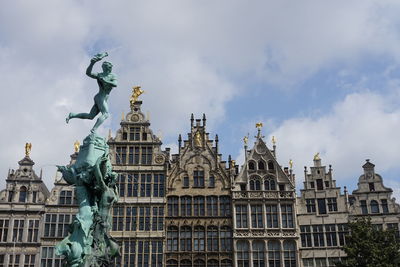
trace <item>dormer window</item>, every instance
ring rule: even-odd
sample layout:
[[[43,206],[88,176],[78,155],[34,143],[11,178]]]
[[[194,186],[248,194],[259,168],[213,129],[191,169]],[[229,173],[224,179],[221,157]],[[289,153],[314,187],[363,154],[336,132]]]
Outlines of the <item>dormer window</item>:
[[[255,163],[251,161],[248,163],[248,166],[249,170],[255,170]]]
[[[274,170],[275,168],[274,167],[274,163],[271,161],[269,161],[268,164],[268,170]]]
[[[372,200],[370,204],[371,206],[371,213],[379,213],[379,205],[377,201],[373,200]]]
[[[369,189],[372,193],[373,191],[374,193],[375,189],[374,183],[369,183]]]
[[[265,169],[265,165],[263,161],[260,160],[258,163],[258,169],[260,170],[264,170]]]
[[[23,185],[20,189],[19,198],[19,202],[26,202],[27,192],[27,188],[24,186]]]
[[[268,191],[271,190],[276,190],[276,185],[275,180],[271,177],[270,177],[264,180],[264,190]]]

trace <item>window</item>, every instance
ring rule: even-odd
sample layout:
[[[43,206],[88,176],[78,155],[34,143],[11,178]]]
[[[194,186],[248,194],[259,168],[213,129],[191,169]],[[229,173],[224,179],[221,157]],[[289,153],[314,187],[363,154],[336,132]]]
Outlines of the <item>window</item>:
[[[61,205],[71,205],[72,203],[72,199],[73,199],[72,195],[72,191],[70,190],[63,190],[60,192],[59,203]]]
[[[321,247],[325,246],[323,230],[323,225],[313,225],[313,235],[314,247]]]
[[[325,229],[326,243],[327,246],[337,246],[337,239],[336,232],[336,228],[334,224],[328,224],[330,225],[325,225]]]
[[[182,197],[181,198],[181,216],[191,216],[192,214],[192,198],[189,196],[184,196]]]
[[[13,202],[14,192],[13,191],[9,191],[8,194],[8,202]]]
[[[260,170],[264,170],[265,169],[265,165],[263,161],[260,160],[258,163],[258,169]]]
[[[263,218],[262,205],[251,205],[251,218],[252,228],[263,228]]]
[[[221,265],[219,266],[224,267],[232,267],[233,265],[232,266],[232,261],[228,259],[225,259],[221,261]]]
[[[204,187],[204,171],[196,170],[195,170],[193,175],[194,179],[194,187]]]
[[[36,255],[34,255],[26,254],[24,257],[24,267],[34,267],[35,265],[35,263]]]
[[[54,247],[42,247],[41,254],[41,267],[52,267],[54,266],[61,267],[62,260],[61,256],[56,256]]]
[[[271,190],[276,190],[276,185],[275,180],[271,177],[270,177],[264,180],[264,190],[268,191]]]
[[[0,242],[7,242],[9,226],[9,220],[1,219],[0,220]]]
[[[371,206],[371,213],[379,213],[379,205],[377,201],[373,200],[372,200],[370,204]]]
[[[199,260],[195,260],[194,263],[194,265],[192,266],[197,267],[204,267],[205,265],[205,261],[201,260],[197,259]]]
[[[21,255],[9,255],[9,267],[19,267]]]
[[[180,250],[183,251],[191,251],[192,249],[192,242],[191,244],[192,238],[192,230],[190,226],[183,226],[182,228],[181,226],[180,237]]]
[[[315,266],[318,267],[325,267],[327,266],[326,259],[327,258],[315,258]]]
[[[149,173],[143,173],[139,176],[141,177],[140,183],[141,181],[140,188],[140,196],[143,197],[150,197],[151,195],[152,177],[153,176]]]
[[[387,225],[387,229],[389,230],[393,230],[396,238],[399,239],[400,237],[399,228],[398,223],[388,223]]]
[[[192,262],[189,260],[181,260],[180,265],[180,267],[192,267]]]
[[[113,231],[123,231],[124,210],[124,207],[120,206],[114,206],[113,211]]]
[[[149,245],[150,247],[150,242],[148,241],[138,241],[138,249],[137,253],[138,259],[138,267],[147,267],[149,262],[149,258],[150,250]]]
[[[150,207],[139,207],[139,231],[149,231],[151,226],[150,223]]]
[[[255,163],[251,161],[248,163],[249,170],[255,170]]]
[[[268,257],[269,267],[281,267],[280,252],[280,245],[279,241],[269,241],[268,244]]]
[[[240,267],[248,267],[249,265],[249,245],[248,241],[243,241],[241,240],[237,242],[237,266]]]
[[[125,147],[117,146],[116,149],[116,164],[117,164],[121,165],[126,164],[126,158],[127,148]]]
[[[217,251],[219,250],[218,245],[218,228],[215,226],[208,226],[207,229],[207,251]]]
[[[315,199],[306,199],[306,203],[307,213],[312,213],[316,212],[316,210]]]
[[[261,181],[259,179],[253,178],[255,179],[250,180],[250,190],[257,190],[257,191],[261,190]]]
[[[152,220],[152,231],[162,231],[164,228],[164,207],[160,207],[153,207]]]
[[[278,216],[277,205],[266,205],[266,208],[267,228],[278,228]]]
[[[219,267],[218,261],[216,260],[208,260],[207,265],[207,267]]]
[[[209,179],[209,187],[213,188],[214,186],[215,188],[215,180],[214,176],[210,176]]]
[[[13,235],[12,242],[22,242],[23,240],[23,236],[24,224],[25,220],[23,219],[20,220],[16,219],[14,221]]]
[[[124,256],[123,262],[123,266],[135,266],[136,256],[136,242],[132,240],[126,240],[128,241],[124,241],[124,249],[123,258]]]
[[[382,208],[382,212],[386,214],[387,213],[389,213],[388,204],[387,200],[386,199],[382,199],[381,202]]]
[[[126,212],[125,227],[125,231],[136,231],[137,229],[137,207],[126,207]]]
[[[231,251],[232,249],[232,232],[230,227],[226,226],[222,226],[220,230],[220,235],[221,251]]]
[[[19,198],[19,202],[26,202],[27,198],[27,188],[25,186],[21,186],[23,187],[20,187]]]
[[[129,139],[132,141],[140,141],[140,127],[130,127],[129,132]]]
[[[314,267],[314,259],[312,258],[305,258],[307,259],[303,259],[303,266],[306,267]]]
[[[178,216],[179,209],[178,202],[178,197],[173,196],[168,198],[168,216]]]
[[[128,139],[127,135],[128,137],[127,132],[124,131],[122,134],[122,138],[123,140],[127,140]]]
[[[323,180],[322,179],[318,179],[316,180],[317,184],[317,190],[323,190]]]
[[[327,198],[328,211],[329,210],[331,212],[337,211],[338,210],[337,205],[337,199],[335,198]]]
[[[0,254],[0,266],[3,267],[4,267],[5,259],[5,254]]]
[[[314,182],[310,182],[310,188],[313,189],[315,188],[315,183]]]
[[[205,214],[205,197],[203,196],[195,196],[194,199],[194,215],[197,216],[204,216]]]
[[[296,246],[294,241],[284,241],[283,245],[284,251],[284,266],[287,267],[296,267]]]
[[[372,228],[377,231],[382,231],[383,229],[383,224],[372,224]]]
[[[119,195],[121,197],[125,197],[125,181],[126,175],[124,174],[119,174],[118,179],[118,181],[117,185],[118,183]]]
[[[218,216],[218,197],[216,196],[207,196],[207,215],[210,216]]]
[[[369,189],[372,193],[373,192],[375,191],[375,187],[373,182],[369,183]]]
[[[164,197],[164,193],[165,181],[164,174],[154,174],[154,181],[153,196],[156,197]]]
[[[146,165],[151,165],[152,161],[152,147],[150,146],[143,146],[141,147],[142,157],[141,164]]]
[[[188,188],[189,186],[189,177],[184,177],[183,180],[183,186],[184,188]]]
[[[285,228],[292,228],[294,227],[293,220],[293,210],[292,205],[282,204],[281,205],[282,223],[282,227]]]
[[[361,210],[362,214],[368,214],[367,204],[365,200],[361,200],[360,202]]]
[[[329,181],[325,181],[325,188],[329,188],[329,183],[330,185]]]
[[[262,241],[254,241],[252,245],[253,257],[253,267],[265,267],[264,251],[265,249],[264,242]]]
[[[246,228],[248,227],[247,218],[248,212],[247,205],[236,205],[236,227],[239,228]]]
[[[38,242],[39,223],[39,220],[29,220],[28,225],[29,226],[28,231],[28,235],[27,242]],[[66,236],[65,234],[64,236]]]
[[[136,174],[129,174],[127,175],[128,179],[127,190],[127,196],[130,197],[138,197],[139,187],[139,174],[135,173]]]
[[[205,251],[205,232],[204,227],[200,226],[196,226],[194,229],[194,250],[197,251]]]
[[[274,170],[275,168],[274,167],[274,163],[271,161],[269,161],[268,164],[268,170]]]
[[[151,255],[152,267],[162,267],[163,265],[163,242],[161,241],[152,241],[151,244],[152,249],[151,250]],[[124,266],[128,266],[130,265],[126,265]]]
[[[169,226],[167,232],[167,250],[170,251],[178,251],[178,228],[173,226]]]
[[[301,232],[300,237],[301,235],[301,241],[302,247],[312,247],[312,241],[311,226],[307,225],[308,226],[300,226],[300,230]]]
[[[168,260],[167,263],[167,267],[178,267],[178,262],[175,260]],[[129,266],[127,265],[126,265],[124,266]]]
[[[340,246],[344,246],[346,243],[345,237],[348,233],[348,229],[347,224],[338,224],[337,226],[338,230],[339,244]]]
[[[340,258],[336,257],[330,257],[332,258],[328,258],[328,267],[335,267],[336,265],[336,263],[340,262]]]
[[[230,216],[231,214],[231,204],[230,197],[228,196],[221,196],[220,199],[220,216]]]
[[[326,200],[324,199],[317,199],[318,207],[318,213],[321,214],[325,214],[327,213],[326,206]]]
[[[139,146],[135,146],[134,149],[134,153],[133,164],[137,165],[139,164],[140,154],[140,148]]]

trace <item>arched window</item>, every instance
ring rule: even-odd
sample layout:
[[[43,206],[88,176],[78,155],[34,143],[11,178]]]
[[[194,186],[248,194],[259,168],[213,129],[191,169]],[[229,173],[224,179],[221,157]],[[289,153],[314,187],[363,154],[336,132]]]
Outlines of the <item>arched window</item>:
[[[249,245],[248,241],[238,241],[236,245],[237,247],[237,266],[240,267],[246,267],[250,265],[249,262]]]
[[[265,253],[264,254],[265,246],[263,241],[254,241],[252,245],[253,257],[253,267],[265,267],[265,261],[264,257]]]
[[[191,216],[192,214],[192,197],[188,196],[184,196],[182,197],[181,198],[181,216]]]
[[[200,226],[196,226],[194,229],[194,250],[197,251],[205,251],[205,231],[204,227]]]
[[[285,241],[283,245],[284,253],[284,261],[285,267],[296,267],[296,246],[294,241]]]
[[[254,190],[257,191],[261,190],[261,183],[260,179],[256,176],[257,177],[252,177],[250,181],[250,190]]]
[[[182,226],[180,230],[180,250],[183,251],[191,251],[192,249],[192,245],[191,240],[192,242],[192,230],[190,226]]]
[[[269,241],[268,244],[268,258],[269,266],[272,267],[279,267],[281,266],[280,257],[280,245],[279,241]]]
[[[23,187],[20,187],[19,198],[19,202],[26,202],[27,194],[27,188],[25,186],[21,186]]]
[[[274,170],[275,169],[273,161],[268,161],[268,170]]]
[[[379,213],[379,205],[377,201],[373,200],[372,200],[370,204],[371,206],[371,213]]]
[[[220,229],[220,237],[221,251],[232,251],[232,232],[230,227],[228,226],[222,226]]]
[[[275,181],[272,177],[268,177],[268,178],[264,180],[264,190],[268,191],[271,190],[276,190],[276,185]]]
[[[167,232],[167,250],[170,251],[178,251],[178,228],[174,226],[169,226]]]
[[[248,166],[249,170],[255,170],[255,163],[253,161],[249,161]]]
[[[258,169],[260,170],[264,170],[265,169],[265,165],[263,161],[261,159],[258,163]]]
[[[180,263],[180,267],[192,267],[192,262],[189,260],[182,260]]]
[[[178,262],[175,260],[168,260],[167,263],[167,267],[178,267]]]
[[[232,267],[233,265],[232,266],[232,261],[229,259],[225,259],[221,261],[221,267]]]
[[[218,245],[218,228],[215,226],[208,226],[207,229],[207,251],[217,251],[219,250]]]
[[[210,259],[212,260],[208,260],[207,265],[207,267],[219,267],[218,261],[214,259]]]
[[[194,265],[192,266],[197,267],[204,267],[205,265],[205,261],[203,260],[197,259],[199,260],[196,260],[194,261]]]

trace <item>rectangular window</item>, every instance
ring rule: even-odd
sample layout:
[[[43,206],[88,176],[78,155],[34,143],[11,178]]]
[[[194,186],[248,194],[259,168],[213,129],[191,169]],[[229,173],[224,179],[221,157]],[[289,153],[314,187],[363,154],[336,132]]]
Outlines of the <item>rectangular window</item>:
[[[262,205],[251,205],[251,218],[252,228],[263,228],[263,218]]]
[[[301,234],[301,241],[302,247],[312,247],[312,241],[311,226],[307,225],[308,226],[300,226]]]
[[[137,207],[126,207],[126,211],[125,226],[125,231],[136,231],[137,229]]]
[[[113,231],[123,231],[124,210],[124,207],[120,206],[114,206],[113,211]]]
[[[24,257],[24,265],[22,266],[27,267],[34,267],[35,265],[35,263],[36,255],[34,255],[26,254]]]
[[[369,189],[371,192],[375,191],[375,187],[373,182],[372,182],[370,183],[369,184]]]
[[[368,214],[368,210],[366,201],[365,200],[361,200],[360,202],[361,210],[362,214]]]
[[[123,259],[121,263],[123,262],[123,266],[135,266],[136,262],[136,242],[132,240],[126,240],[128,241],[124,241],[123,255]]]
[[[116,148],[116,164],[120,164],[121,165],[126,164],[126,158],[127,154],[126,156],[127,149],[124,145],[124,147],[118,146]]]
[[[140,196],[143,197],[149,197],[151,196],[152,178],[152,174],[150,173],[143,173],[139,176],[141,177],[140,182]]]
[[[327,246],[337,246],[337,242],[336,227],[334,224],[328,224],[330,225],[325,225],[325,229],[326,243]]]
[[[277,228],[279,227],[278,222],[278,216],[277,205],[266,205],[266,215],[267,221],[266,219],[267,228]]]
[[[212,176],[210,176],[209,179],[209,187],[214,188],[215,186],[215,178]]]
[[[154,181],[153,196],[156,197],[164,197],[164,186],[165,188],[164,182],[165,184],[164,174],[154,174]]]
[[[247,224],[248,218],[248,209],[247,205],[236,205],[236,227],[239,228],[248,228],[248,222]]]
[[[318,213],[321,214],[325,214],[327,213],[326,206],[326,200],[324,199],[317,199],[318,205]]]
[[[303,266],[306,267],[314,267],[314,259],[312,258],[306,258],[308,259],[303,259]]]
[[[382,209],[383,213],[389,213],[388,204],[387,200],[386,199],[382,199],[381,201]]]
[[[393,230],[396,238],[399,239],[400,235],[399,232],[399,228],[398,223],[388,223],[387,225],[387,229],[389,230]]]
[[[41,252],[41,267],[61,267],[62,265],[62,256],[56,256],[54,247],[42,247]]]
[[[140,141],[140,127],[130,127],[129,137],[131,141]]]
[[[346,243],[345,237],[348,233],[348,229],[347,224],[338,224],[337,226],[338,230],[339,244],[340,246],[344,246]]]
[[[7,266],[12,267],[19,267],[20,263],[20,261],[21,255],[9,255],[9,265]]]
[[[317,184],[317,190],[323,190],[323,180],[322,179],[318,179],[316,180]]]
[[[282,223],[282,227],[285,228],[292,228],[294,227],[293,220],[293,210],[292,205],[282,204],[281,205]]]
[[[28,225],[29,223],[28,234],[27,242],[38,242],[38,238],[39,224],[39,220],[29,220]]]
[[[218,197],[216,196],[207,196],[207,215],[210,216],[218,216]]]
[[[328,259],[328,267],[333,267],[337,266],[336,263],[340,262],[340,258],[338,257],[331,257],[329,258]]]
[[[326,267],[327,265],[326,258],[315,258],[315,266],[318,267]]]
[[[338,210],[337,205],[337,199],[335,198],[327,198],[328,210],[331,212],[337,211]]]
[[[23,232],[25,220],[24,219],[20,220],[16,219],[14,221],[13,236],[12,241],[15,242],[23,242]]]
[[[150,243],[149,241],[138,241],[138,249],[137,253],[138,261],[138,267],[147,267],[149,262],[149,257],[150,251],[149,247]]]
[[[134,157],[133,164],[138,165],[140,161],[139,158],[140,160],[140,148],[137,146],[135,146],[134,149]]]
[[[139,207],[139,231],[149,231],[151,226],[150,223],[150,207]]]
[[[1,219],[0,222],[0,242],[7,242],[8,234],[9,224],[9,220]]]
[[[163,265],[163,242],[161,241],[152,241],[151,244],[152,249],[151,250],[151,267],[162,267]]]
[[[197,196],[195,197],[194,198],[194,216],[204,216],[205,214],[205,204],[204,202],[205,200],[203,196]]]
[[[169,197],[168,200],[168,216],[178,216],[179,209],[178,202],[178,197]]]
[[[152,230],[155,231],[162,231],[164,228],[164,207],[153,207],[152,222]]]
[[[129,147],[129,151],[128,162],[129,165],[133,165],[134,163],[134,147],[130,146],[132,147]]]
[[[204,171],[194,171],[193,178],[194,176],[194,185],[192,186],[197,187],[204,187]]]
[[[183,186],[184,188],[188,188],[189,186],[189,177],[184,177],[183,180]]]
[[[316,210],[315,199],[306,199],[306,203],[307,213],[312,213],[316,212]]]
[[[0,265],[1,267],[5,267],[5,264],[4,266],[5,262],[5,254],[0,254]]]
[[[57,218],[57,214],[46,214],[45,221],[44,237],[54,237],[56,236]]]
[[[143,146],[141,147],[142,157],[141,164],[144,165],[151,165],[152,161],[152,147],[150,146]]]
[[[124,174],[119,174],[118,178],[118,182],[119,196],[121,197],[125,197],[125,185],[126,175]]]
[[[220,199],[220,216],[231,216],[231,206],[230,197],[228,196],[221,196]]]
[[[313,235],[314,247],[321,247],[325,246],[324,237],[323,229],[323,225],[313,225]]]
[[[62,190],[60,193],[59,204],[62,205],[71,205],[72,203],[72,190]]]
[[[315,183],[314,182],[310,182],[310,188],[313,189],[315,188]]]

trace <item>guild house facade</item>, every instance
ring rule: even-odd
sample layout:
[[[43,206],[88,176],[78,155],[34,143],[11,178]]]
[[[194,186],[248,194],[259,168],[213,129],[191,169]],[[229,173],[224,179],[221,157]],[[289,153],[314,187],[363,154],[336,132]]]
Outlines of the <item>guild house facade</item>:
[[[304,170],[304,179],[300,194],[296,193],[292,162],[286,167],[277,161],[275,139],[270,147],[261,133],[262,124],[258,124],[254,144],[248,144],[248,137],[244,137],[245,162],[239,167],[229,155],[226,161],[220,152],[218,135],[211,137],[207,130],[207,119],[205,115],[200,118],[189,118],[187,135],[178,137],[178,153],[171,155],[168,147],[163,151],[161,139],[153,133],[149,119],[141,110],[142,101],[131,101],[129,112],[122,117],[119,128],[114,136],[110,133],[108,141],[114,171],[118,173],[119,199],[113,210],[112,235],[120,245],[121,256],[115,260],[114,266],[166,267],[225,267],[332,266],[347,255],[340,249],[346,242],[347,222],[362,217],[370,217],[375,227],[382,229],[394,229],[399,233],[400,207],[392,196],[392,189],[384,186],[382,177],[375,172],[375,165],[368,160],[362,167],[362,173],[358,180],[358,188],[351,193],[335,184],[332,166],[325,167],[317,153],[314,157],[314,165]],[[36,174],[31,156],[31,144],[26,144],[24,158],[18,162],[18,167],[9,171],[6,177],[6,186],[0,192],[0,266],[25,267],[39,266],[44,267],[62,266],[62,259],[55,255],[54,246],[65,237],[77,211],[74,188],[66,183],[58,173],[51,191],[44,184],[42,174]],[[71,155],[70,164],[74,162],[79,151],[79,144],[75,144],[75,152]]]

